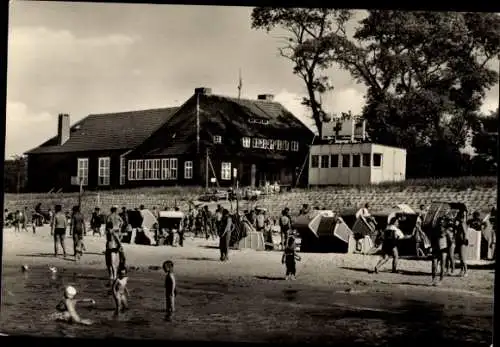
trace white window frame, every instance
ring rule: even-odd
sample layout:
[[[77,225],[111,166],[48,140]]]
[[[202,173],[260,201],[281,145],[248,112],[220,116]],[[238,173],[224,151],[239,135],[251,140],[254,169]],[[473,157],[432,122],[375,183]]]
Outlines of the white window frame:
[[[243,137],[242,140],[242,146],[245,148],[250,148],[251,144],[251,139],[248,137]]]
[[[161,175],[161,160],[159,159],[153,159],[153,164],[152,179],[155,180],[159,180]]]
[[[283,140],[283,150],[288,151],[289,151],[290,147],[290,142],[286,140]]]
[[[151,180],[152,178],[153,164],[153,160],[151,159],[148,159],[144,160],[144,180]]]
[[[139,180],[144,180],[144,160],[136,160],[136,179]]]
[[[291,150],[297,152],[299,149],[299,142],[297,141],[292,141],[291,144]]]
[[[269,140],[267,139],[263,139],[263,149],[269,149]]]
[[[193,177],[193,161],[185,161],[184,164],[184,178],[187,179],[192,179]]]
[[[126,181],[127,171],[126,163],[126,159],[122,156],[121,158],[120,156],[120,185],[125,185]]]
[[[252,147],[254,148],[258,148],[257,145],[257,140],[259,139],[255,138],[252,138]]]
[[[82,181],[82,186],[87,186],[88,184],[89,163],[89,159],[87,158],[78,158],[77,161],[77,177],[79,182]]]
[[[165,159],[161,159],[161,179],[163,180],[167,180],[171,178],[169,178],[170,172],[170,160],[167,158],[163,158]]]
[[[229,162],[222,162],[221,165],[221,180],[231,180],[231,163]]]
[[[99,157],[98,160],[98,185],[101,186],[106,186],[110,185],[110,170],[111,164],[110,157]]]
[[[222,142],[222,136],[218,135],[214,135],[213,138],[213,142],[216,144],[221,144]]]
[[[269,145],[268,147],[270,150],[274,150],[275,148],[275,140],[271,139],[269,141]]]
[[[276,145],[276,149],[278,150],[282,150],[283,148],[283,141],[281,140],[277,140],[275,141]]]
[[[377,168],[382,168],[383,164],[383,153],[373,153],[371,160],[372,167]],[[375,165],[375,157],[376,155],[380,156],[380,165]]]
[[[129,181],[136,180],[137,178],[136,174],[136,170],[137,164],[136,166],[137,161],[135,160],[129,160],[128,163],[128,179]]]
[[[170,179],[173,180],[177,180],[178,176],[178,159],[176,158],[170,158]]]

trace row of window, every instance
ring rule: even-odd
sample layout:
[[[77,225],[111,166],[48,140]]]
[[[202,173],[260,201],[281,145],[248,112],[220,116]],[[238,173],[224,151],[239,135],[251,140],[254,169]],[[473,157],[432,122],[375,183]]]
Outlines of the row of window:
[[[348,154],[314,155],[311,156],[311,168],[337,168],[341,167],[345,168],[354,167],[382,167],[382,154],[378,153],[373,153],[373,162],[372,159],[372,155],[364,153],[365,154]]]
[[[128,160],[128,180],[174,180],[178,179],[178,158],[165,158],[161,159]],[[110,184],[110,157],[100,157],[98,160],[98,185],[102,186],[106,186]],[[88,177],[89,173],[88,158],[79,158],[77,161],[77,178],[82,180],[83,185],[88,185]],[[220,176],[222,180],[231,180],[231,162],[221,162],[221,174]],[[127,168],[125,158],[120,157],[120,185],[125,185],[127,176]],[[193,161],[184,161],[184,179],[193,179]]]
[[[298,151],[299,149],[299,141],[291,141],[291,142],[284,140],[276,140],[270,139],[258,138],[242,137],[242,146],[245,148],[251,148],[249,147],[261,149],[280,150],[289,151],[287,150]]]
[[[163,159],[130,160],[128,162],[128,180],[174,180],[178,179],[178,158],[165,158]],[[184,179],[193,179],[193,161],[184,161]]]

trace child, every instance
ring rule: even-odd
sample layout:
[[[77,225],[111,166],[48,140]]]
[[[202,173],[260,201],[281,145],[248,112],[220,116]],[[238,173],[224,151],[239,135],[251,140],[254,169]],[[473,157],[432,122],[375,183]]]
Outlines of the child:
[[[81,299],[79,300],[75,299],[77,292],[75,288],[71,286],[67,286],[65,289],[63,301],[62,299],[56,307],[59,312],[55,315],[57,320],[59,320],[70,323],[76,323],[86,325],[90,325],[93,323],[87,319],[81,319],[76,310],[76,304],[80,302],[90,302],[93,306],[96,302],[92,299]]]
[[[120,267],[118,272],[118,276],[115,280],[112,287],[112,291],[116,309],[115,310],[115,315],[117,316],[121,313],[128,309],[128,302],[129,292],[127,286],[128,279],[126,267]]]
[[[296,280],[296,260],[300,262],[301,258],[296,252],[295,248],[295,240],[293,237],[289,237],[287,242],[287,246],[284,251],[282,258],[282,264],[286,264],[286,280],[292,279]]]
[[[175,297],[177,294],[176,287],[176,283],[175,276],[173,270],[174,265],[172,261],[168,260],[164,262],[162,267],[166,274],[165,281],[165,287],[166,309],[166,313],[165,320],[172,321],[173,315],[175,311]]]

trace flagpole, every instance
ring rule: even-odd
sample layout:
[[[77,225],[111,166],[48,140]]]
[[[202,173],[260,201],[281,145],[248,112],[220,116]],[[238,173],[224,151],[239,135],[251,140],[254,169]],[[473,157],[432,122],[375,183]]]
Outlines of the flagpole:
[[[238,100],[240,99],[241,95],[242,83],[241,68],[239,70],[239,76],[238,93]]]
[[[201,153],[200,152],[200,116],[199,97],[199,93],[197,93],[196,106],[196,122],[197,140],[197,154]]]

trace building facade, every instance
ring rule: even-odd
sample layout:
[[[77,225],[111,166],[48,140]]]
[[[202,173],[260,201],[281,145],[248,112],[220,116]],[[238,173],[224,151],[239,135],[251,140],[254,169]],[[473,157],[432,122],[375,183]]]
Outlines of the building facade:
[[[386,182],[397,182],[404,181],[406,176],[406,149],[391,147],[370,143],[326,143],[311,146],[309,165],[308,183],[313,186],[330,185],[365,185]]]
[[[188,185],[206,185],[215,180],[215,184],[222,187],[238,184],[242,186],[257,186],[276,181],[285,185],[307,184],[307,175],[301,175],[301,181],[297,180],[300,169],[307,161],[310,144],[314,137],[313,132],[280,104],[273,101],[272,95],[259,95],[257,100],[236,99],[212,94],[209,88],[197,88],[193,96],[180,107],[89,116],[70,128],[68,115],[59,115],[58,135],[28,153],[28,187],[29,191],[76,190],[71,181],[81,180],[86,189],[110,189],[149,186]]]

